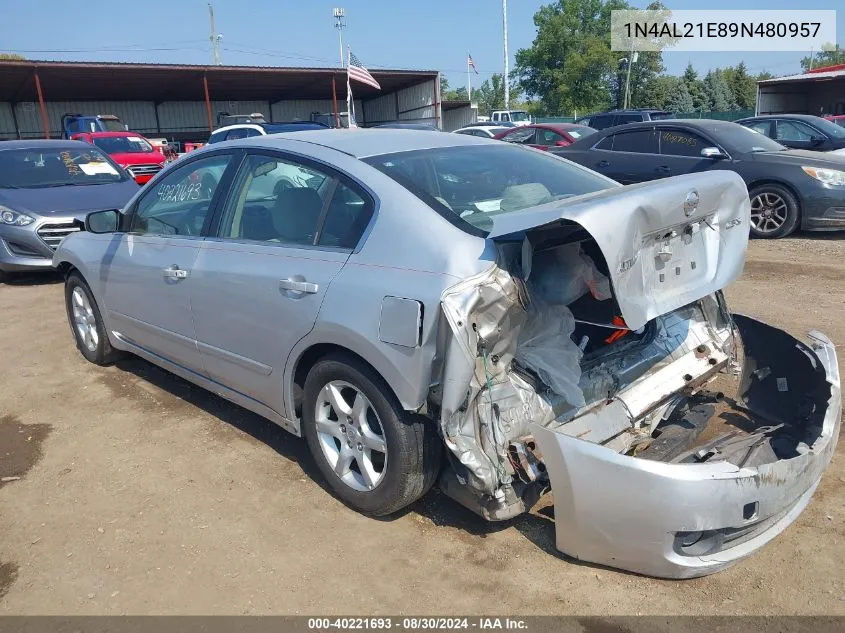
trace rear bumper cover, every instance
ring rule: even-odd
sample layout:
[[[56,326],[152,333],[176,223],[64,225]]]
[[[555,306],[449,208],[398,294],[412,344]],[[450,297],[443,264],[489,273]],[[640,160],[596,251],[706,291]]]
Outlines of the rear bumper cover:
[[[823,420],[820,434],[804,454],[755,467],[738,467],[726,461],[685,464],[657,462],[619,454],[607,448],[535,424],[533,430],[546,464],[554,496],[556,541],[557,549],[578,559],[657,577],[680,579],[706,575],[725,568],[756,551],[791,524],[806,507],[832,457],[840,429],[842,404],[839,373],[834,345],[823,333],[811,332],[808,346],[791,339],[817,371],[820,380],[829,384],[827,407],[818,417]],[[741,325],[759,341],[778,338],[781,343],[786,333],[743,316]],[[679,541],[686,533],[693,541],[697,532],[722,541],[722,546],[697,555],[694,548],[679,547]],[[804,368],[780,368],[784,372],[777,375],[785,375]]]

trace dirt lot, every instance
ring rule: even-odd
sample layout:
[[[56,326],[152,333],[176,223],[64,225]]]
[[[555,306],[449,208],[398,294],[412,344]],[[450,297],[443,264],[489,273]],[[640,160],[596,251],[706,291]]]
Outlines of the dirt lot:
[[[86,362],[74,348],[65,317],[61,281],[29,277],[0,287],[0,477],[22,477],[0,484],[0,614],[226,613],[345,614],[845,614],[845,443],[840,442],[838,454],[808,509],[794,525],[752,558],[714,576],[682,582],[661,581],[578,563],[556,552],[552,520],[539,514],[492,527],[434,491],[402,515],[385,521],[369,520],[345,508],[323,488],[303,442],[253,415],[136,359],[103,370]],[[745,274],[728,292],[734,310],[757,316],[800,335],[815,326],[839,343],[845,339],[845,235],[830,239],[801,237],[778,242],[753,242]]]

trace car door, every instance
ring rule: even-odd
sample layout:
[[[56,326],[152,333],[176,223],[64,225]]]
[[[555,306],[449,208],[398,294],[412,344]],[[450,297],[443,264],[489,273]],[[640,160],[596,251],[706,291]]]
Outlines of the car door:
[[[708,170],[718,166],[724,160],[704,157],[701,153],[704,148],[713,147],[719,147],[718,144],[698,133],[688,129],[669,127],[657,127],[657,134],[660,151],[660,157],[656,164],[648,166],[653,170],[654,178],[660,178]]]
[[[652,171],[654,162],[659,159],[654,130],[652,126],[608,135],[595,143],[589,151],[571,152],[565,148],[561,153],[563,157],[570,158],[591,169],[625,184],[629,184],[653,179]]]
[[[602,173],[624,184],[629,184],[653,180],[653,164],[659,159],[654,127],[643,127],[634,130],[622,131],[612,135],[612,144],[604,159],[597,164],[603,169]]]
[[[374,206],[371,198],[348,179],[308,160],[263,150],[248,152],[236,175],[228,199],[219,212],[214,234],[203,243],[192,272],[192,311],[200,353],[209,376],[217,382],[283,415],[282,373],[292,347],[312,329],[328,287],[344,265],[372,216]]]
[[[190,288],[194,283],[193,266],[214,208],[225,188],[225,177],[211,181],[206,177],[209,172],[225,174],[233,161],[234,151],[222,151],[190,161],[160,179],[136,202],[129,218],[128,232],[116,234],[103,265],[104,273],[105,302],[112,326],[124,339],[141,349],[196,373],[203,373],[203,367],[197,347],[190,311]]]
[[[789,148],[810,150],[814,149],[820,145],[817,139],[823,139],[822,134],[810,126],[799,121],[781,119],[777,119],[774,126],[775,132],[774,140]]]

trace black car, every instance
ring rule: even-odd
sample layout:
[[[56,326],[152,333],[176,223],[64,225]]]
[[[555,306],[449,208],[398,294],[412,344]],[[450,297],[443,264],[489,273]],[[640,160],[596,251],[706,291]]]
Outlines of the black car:
[[[809,149],[817,151],[828,151],[845,148],[845,129],[828,120],[811,115],[789,114],[760,116],[742,119],[735,122],[775,140],[786,147],[797,149]]]
[[[606,129],[578,141],[567,147],[552,148],[552,152],[603,174],[624,184],[630,184],[683,174],[712,170],[733,170],[746,181],[751,199],[751,234],[758,237],[778,238],[788,235],[797,228],[821,230],[845,229],[845,156],[804,150],[791,150],[764,136],[732,122],[708,120],[669,120],[630,124]]]
[[[605,129],[614,126],[638,122],[658,120],[673,119],[675,115],[671,112],[655,109],[644,108],[640,109],[615,110],[606,112],[590,114],[574,121],[575,123],[587,126],[597,130]]]

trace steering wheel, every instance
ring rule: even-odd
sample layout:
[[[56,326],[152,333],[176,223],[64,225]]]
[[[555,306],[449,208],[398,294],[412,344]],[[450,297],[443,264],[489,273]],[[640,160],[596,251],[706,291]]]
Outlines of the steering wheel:
[[[185,235],[195,236],[200,234],[202,230],[202,224],[198,228],[196,225],[197,218],[203,216],[203,224],[204,222],[204,216],[208,209],[210,202],[209,200],[204,200],[196,203],[186,212],[181,221],[182,226]]]

